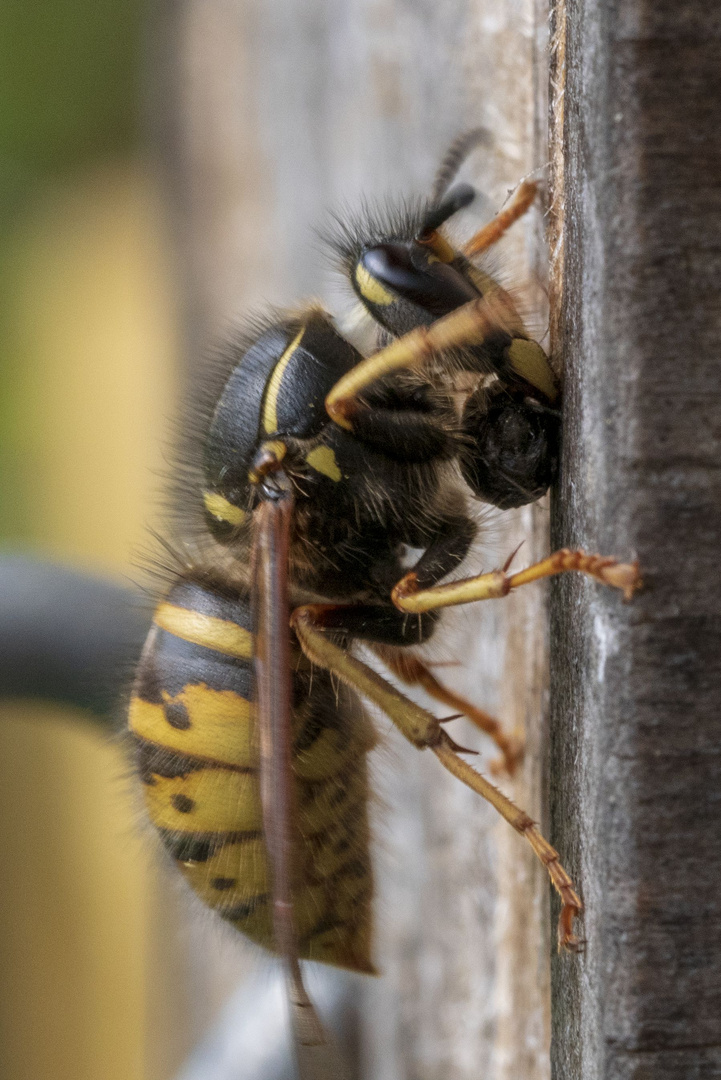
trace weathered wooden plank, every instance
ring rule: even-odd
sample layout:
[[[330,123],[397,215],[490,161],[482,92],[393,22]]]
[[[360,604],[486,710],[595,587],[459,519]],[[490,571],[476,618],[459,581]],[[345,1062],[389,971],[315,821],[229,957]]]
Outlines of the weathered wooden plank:
[[[717,567],[721,518],[721,431],[719,283],[721,260],[721,25],[718,9],[693,0],[617,3],[572,0],[566,17],[565,147],[566,151],[562,331],[566,378],[566,418],[563,470],[553,529],[556,542],[640,557],[646,586],[630,606],[584,582],[567,580],[554,584],[552,658],[552,807],[555,838],[578,878],[586,904],[586,955],[555,961],[554,1075],[560,1080],[721,1076],[721,841],[717,824],[721,773],[721,576]]]

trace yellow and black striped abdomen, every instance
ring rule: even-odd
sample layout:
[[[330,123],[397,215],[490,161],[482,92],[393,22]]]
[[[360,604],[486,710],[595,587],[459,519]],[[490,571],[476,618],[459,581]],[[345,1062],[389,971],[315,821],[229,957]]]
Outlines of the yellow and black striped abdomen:
[[[200,899],[259,943],[273,949],[269,876],[263,835],[260,797],[258,734],[254,708],[253,635],[249,601],[244,597],[229,597],[192,581],[181,581],[157,609],[138,670],[130,708],[130,722],[149,814],[171,854]],[[372,887],[369,861],[365,751],[372,745],[368,724],[351,692],[338,693],[325,672],[310,669],[300,658],[294,676],[294,763],[298,842],[293,903],[302,956],[358,970],[370,970],[370,907]]]

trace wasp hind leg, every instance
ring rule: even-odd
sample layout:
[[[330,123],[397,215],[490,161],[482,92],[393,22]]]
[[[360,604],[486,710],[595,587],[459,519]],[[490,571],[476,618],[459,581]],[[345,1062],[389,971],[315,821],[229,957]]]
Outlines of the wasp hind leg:
[[[339,609],[333,605],[308,605],[295,609],[290,621],[303,651],[312,662],[333,673],[343,682],[377,705],[393,722],[407,739],[419,749],[430,748],[446,769],[491,804],[508,823],[527,840],[546,869],[552,884],[560,896],[562,905],[558,927],[558,947],[574,950],[579,947],[579,941],[573,931],[574,918],[582,912],[582,904],[573,887],[573,882],[561,864],[559,855],[543,836],[531,818],[459,756],[460,749],[442,728],[439,719],[409,699],[376,672],[330,640],[324,632],[327,628],[327,618]]]
[[[505,732],[499,721],[444,685],[434,676],[429,667],[413,654],[398,649],[375,645],[373,650],[393,673],[407,685],[419,685],[430,696],[469,719],[478,729],[490,737],[502,753],[502,759],[490,763],[490,768],[493,773],[504,771],[512,777],[523,755],[524,747],[523,740]]]

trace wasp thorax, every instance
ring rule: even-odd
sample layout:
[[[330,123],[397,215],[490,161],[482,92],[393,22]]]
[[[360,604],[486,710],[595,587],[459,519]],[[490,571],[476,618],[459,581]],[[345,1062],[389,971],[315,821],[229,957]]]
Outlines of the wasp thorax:
[[[306,461],[324,466],[326,472],[334,466],[319,441],[330,421],[324,406],[325,396],[341,375],[358,363],[359,353],[337,332],[326,312],[313,308],[297,319],[287,319],[273,324],[238,355],[215,408],[206,437],[204,457],[205,484],[203,496],[208,524],[217,537],[227,538],[246,523],[259,482],[289,455],[289,448],[307,447]]]

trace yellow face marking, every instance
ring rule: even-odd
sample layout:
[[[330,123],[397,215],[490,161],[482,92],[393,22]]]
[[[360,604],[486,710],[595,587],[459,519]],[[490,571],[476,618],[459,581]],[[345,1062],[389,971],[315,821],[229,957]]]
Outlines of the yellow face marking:
[[[239,526],[243,524],[247,517],[246,511],[232,504],[220,494],[207,491],[203,493],[204,504],[209,514],[220,521]]]
[[[154,624],[184,640],[233,656],[244,659],[253,659],[253,634],[233,622],[206,615],[167,603],[162,603],[154,614]]]
[[[129,712],[129,723],[134,734],[170,750],[238,767],[253,768],[258,767],[259,755],[254,717],[255,713],[253,704],[232,691],[211,689],[206,684],[189,684],[175,697],[162,690],[162,695],[167,704],[178,704],[185,707],[189,725],[186,729],[173,727],[169,722],[162,704],[154,704],[133,696]]]
[[[387,306],[395,302],[394,296],[389,292],[359,263],[356,267],[355,272],[355,277],[356,283],[361,294],[365,299],[374,304],[381,306]]]
[[[277,407],[277,400],[282,380],[285,370],[301,340],[305,331],[305,325],[298,332],[296,336],[283,352],[272,372],[266,388],[262,422],[264,430],[270,435],[278,430]]]
[[[262,824],[259,779],[258,775],[211,768],[176,777],[153,776],[154,783],[144,786],[144,793],[149,816],[157,828],[187,832],[244,832],[261,830]]]
[[[318,446],[310,451],[306,456],[307,463],[316,471],[326,476],[335,482],[339,482],[342,478],[342,474],[339,467],[333,450],[327,446]]]
[[[552,402],[558,395],[558,390],[544,350],[535,341],[519,338],[515,338],[507,350],[506,354],[515,371],[534,386],[541,390]]]

